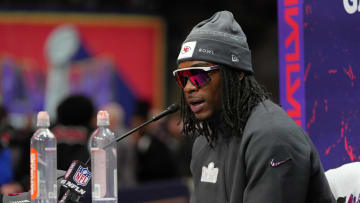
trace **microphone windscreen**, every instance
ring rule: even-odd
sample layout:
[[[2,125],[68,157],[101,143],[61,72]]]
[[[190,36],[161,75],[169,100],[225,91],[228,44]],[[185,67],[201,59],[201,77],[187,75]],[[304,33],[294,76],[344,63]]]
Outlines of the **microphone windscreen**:
[[[172,104],[166,109],[170,112],[168,113],[173,113],[179,110],[180,109],[180,105],[178,104]]]

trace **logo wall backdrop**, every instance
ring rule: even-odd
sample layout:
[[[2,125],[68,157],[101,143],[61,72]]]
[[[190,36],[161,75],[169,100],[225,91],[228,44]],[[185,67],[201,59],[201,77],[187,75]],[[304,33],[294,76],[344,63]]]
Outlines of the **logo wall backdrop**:
[[[316,146],[325,169],[334,168],[349,162],[360,161],[360,59],[360,42],[359,38],[360,28],[360,12],[358,1],[352,1],[298,0],[278,0],[279,44],[279,63],[281,103],[288,113],[308,134]]]
[[[124,15],[110,15],[50,13],[19,13],[13,12],[9,13],[3,12],[0,16],[0,102],[8,108],[11,113],[16,114],[34,113],[44,109],[49,111],[53,119],[56,107],[63,98],[70,94],[84,94],[90,97],[98,107],[110,102],[119,102],[124,108],[126,115],[131,115],[136,98],[145,99],[151,102],[155,108],[163,108],[164,81],[163,76],[164,58],[164,33],[165,25],[161,18],[150,16]]]

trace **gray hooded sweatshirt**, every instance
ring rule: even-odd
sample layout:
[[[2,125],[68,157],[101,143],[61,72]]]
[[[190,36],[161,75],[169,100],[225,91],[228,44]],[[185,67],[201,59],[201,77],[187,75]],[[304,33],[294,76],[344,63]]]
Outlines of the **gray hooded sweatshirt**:
[[[215,145],[211,147],[203,136],[198,137],[194,144],[192,155],[191,169],[195,186],[195,191],[191,198],[191,203],[306,203],[331,203],[335,202],[326,178],[317,152],[310,139],[303,131],[286,113],[283,109],[267,99],[254,108],[247,122],[242,136],[232,136],[230,130],[220,127]]]

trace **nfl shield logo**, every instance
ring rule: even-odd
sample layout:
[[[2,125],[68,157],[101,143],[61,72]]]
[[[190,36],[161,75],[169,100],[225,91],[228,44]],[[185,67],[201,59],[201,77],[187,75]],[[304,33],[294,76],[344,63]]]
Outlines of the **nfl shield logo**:
[[[73,177],[74,181],[78,184],[76,185],[86,186],[91,178],[91,172],[87,169],[89,168],[84,168],[81,166],[80,165],[76,172],[74,176]]]

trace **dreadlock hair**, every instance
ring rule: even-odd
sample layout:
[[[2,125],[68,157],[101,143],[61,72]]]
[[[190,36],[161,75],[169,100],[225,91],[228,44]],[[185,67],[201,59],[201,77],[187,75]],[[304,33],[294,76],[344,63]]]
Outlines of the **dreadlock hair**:
[[[240,71],[227,67],[221,66],[220,70],[221,74],[221,96],[222,94],[221,118],[224,122],[226,127],[232,129],[235,136],[242,136],[248,118],[249,118],[251,111],[256,105],[265,100],[269,99],[270,95],[262,85],[257,82],[252,74],[246,73],[244,71],[244,77],[240,79]],[[184,126],[183,130],[184,134],[195,136],[195,137],[204,135],[210,145],[212,145],[216,139],[217,130],[215,125],[209,120],[202,121],[195,118],[195,116],[186,102],[184,92],[182,92],[181,103],[181,114]]]

